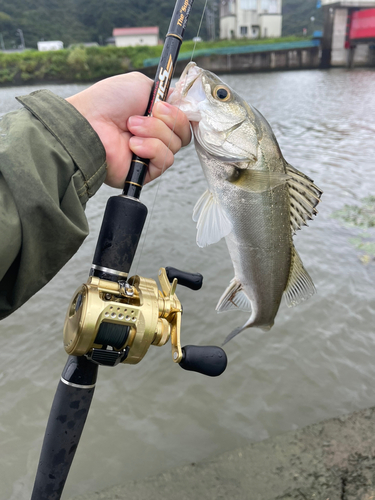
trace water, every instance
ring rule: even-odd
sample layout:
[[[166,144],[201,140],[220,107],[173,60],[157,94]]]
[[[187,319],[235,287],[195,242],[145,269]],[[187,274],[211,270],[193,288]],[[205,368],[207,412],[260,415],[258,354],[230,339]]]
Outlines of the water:
[[[375,193],[374,159],[375,155],[375,72],[365,70],[317,70],[248,75],[229,75],[222,78],[260,110],[271,123],[287,161],[313,178],[324,191],[318,217],[295,237],[296,246],[319,292],[307,302],[291,310],[282,304],[273,329],[266,334],[257,329],[247,331],[226,345],[229,365],[224,375],[215,380],[182,370],[172,362],[169,344],[163,348],[151,347],[146,357],[139,365],[100,369],[96,392],[86,427],[64,493],[64,499],[163,471],[174,466],[198,461],[224,451],[318,421],[375,404],[375,289],[375,263],[362,264],[362,251],[352,244],[352,238],[361,238],[364,230],[344,226],[331,215],[346,204],[360,204],[362,198]],[[104,186],[86,208],[92,232],[79,251],[53,281],[17,312],[0,324],[2,347],[0,351],[0,500],[29,500],[46,422],[56,386],[66,359],[61,334],[66,308],[75,289],[86,279],[107,197],[116,192]],[[246,313],[217,315],[214,310],[217,300],[233,276],[231,263],[224,242],[202,250],[195,245],[195,228],[191,218],[193,206],[206,187],[194,150],[191,145],[177,155],[175,165],[160,182],[145,188],[142,199],[152,210],[152,219],[145,238],[142,255],[134,267],[137,273],[156,279],[158,268],[165,265],[202,273],[205,277],[203,290],[196,292],[180,288],[178,295],[184,306],[182,344],[220,344],[231,330],[245,321]],[[0,89],[0,111],[5,112],[18,107],[13,97],[36,89],[32,88]],[[49,87],[61,96],[68,96],[82,88],[78,85]],[[375,241],[375,229],[369,229],[366,238]]]

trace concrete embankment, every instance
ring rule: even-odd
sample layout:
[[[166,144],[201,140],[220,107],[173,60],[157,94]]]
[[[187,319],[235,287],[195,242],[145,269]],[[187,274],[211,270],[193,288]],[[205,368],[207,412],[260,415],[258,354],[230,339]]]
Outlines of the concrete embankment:
[[[326,421],[222,454],[212,459],[174,469],[159,475],[113,487],[107,490],[77,497],[73,500],[217,500],[221,499],[234,500],[375,500],[375,407]]]
[[[320,43],[318,39],[313,40],[309,40],[240,46],[221,47],[212,49],[197,49],[194,53],[194,61],[201,67],[218,74],[232,72],[251,72],[296,69],[311,69],[318,68],[320,64]],[[175,76],[180,75],[188,62],[189,62],[193,53],[180,53],[175,70]],[[141,71],[153,77],[155,73],[159,60],[158,58],[144,59],[144,67]]]

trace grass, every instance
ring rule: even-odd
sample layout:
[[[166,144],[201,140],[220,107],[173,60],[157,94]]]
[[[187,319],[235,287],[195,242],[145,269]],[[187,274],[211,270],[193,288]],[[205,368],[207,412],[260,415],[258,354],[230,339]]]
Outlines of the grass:
[[[56,82],[86,82],[95,81],[107,77],[142,68],[144,59],[159,57],[162,51],[162,45],[156,46],[125,47],[121,48],[112,46],[100,47],[86,47],[78,45],[71,49],[41,52],[34,50],[28,50],[18,53],[0,53],[0,84],[7,85],[17,85],[25,83]],[[222,47],[295,41],[307,38],[291,36],[289,37],[252,40],[248,39],[224,40],[209,42],[202,41],[195,44],[192,40],[183,42],[180,52],[191,52],[195,46],[196,50],[218,48]]]

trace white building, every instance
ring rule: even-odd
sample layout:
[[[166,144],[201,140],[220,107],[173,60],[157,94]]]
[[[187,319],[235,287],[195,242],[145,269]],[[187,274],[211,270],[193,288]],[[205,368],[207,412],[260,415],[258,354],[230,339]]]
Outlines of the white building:
[[[38,51],[47,51],[60,50],[64,48],[63,46],[63,42],[62,41],[58,41],[54,40],[56,41],[38,41],[37,43]]]
[[[220,39],[226,39],[237,38],[280,37],[282,29],[282,0],[221,0],[220,11]]]
[[[159,27],[155,26],[150,27],[121,28],[113,28],[113,36],[115,40],[115,45],[118,47],[134,46],[145,45],[153,46],[159,44]]]

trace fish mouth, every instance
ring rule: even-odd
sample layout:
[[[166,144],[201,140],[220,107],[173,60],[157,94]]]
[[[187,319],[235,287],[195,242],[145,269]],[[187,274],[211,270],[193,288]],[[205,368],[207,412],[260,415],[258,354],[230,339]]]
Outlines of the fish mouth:
[[[190,62],[186,67],[181,75],[180,80],[182,84],[181,96],[186,97],[189,91],[201,75],[203,70],[197,66],[195,62]]]

